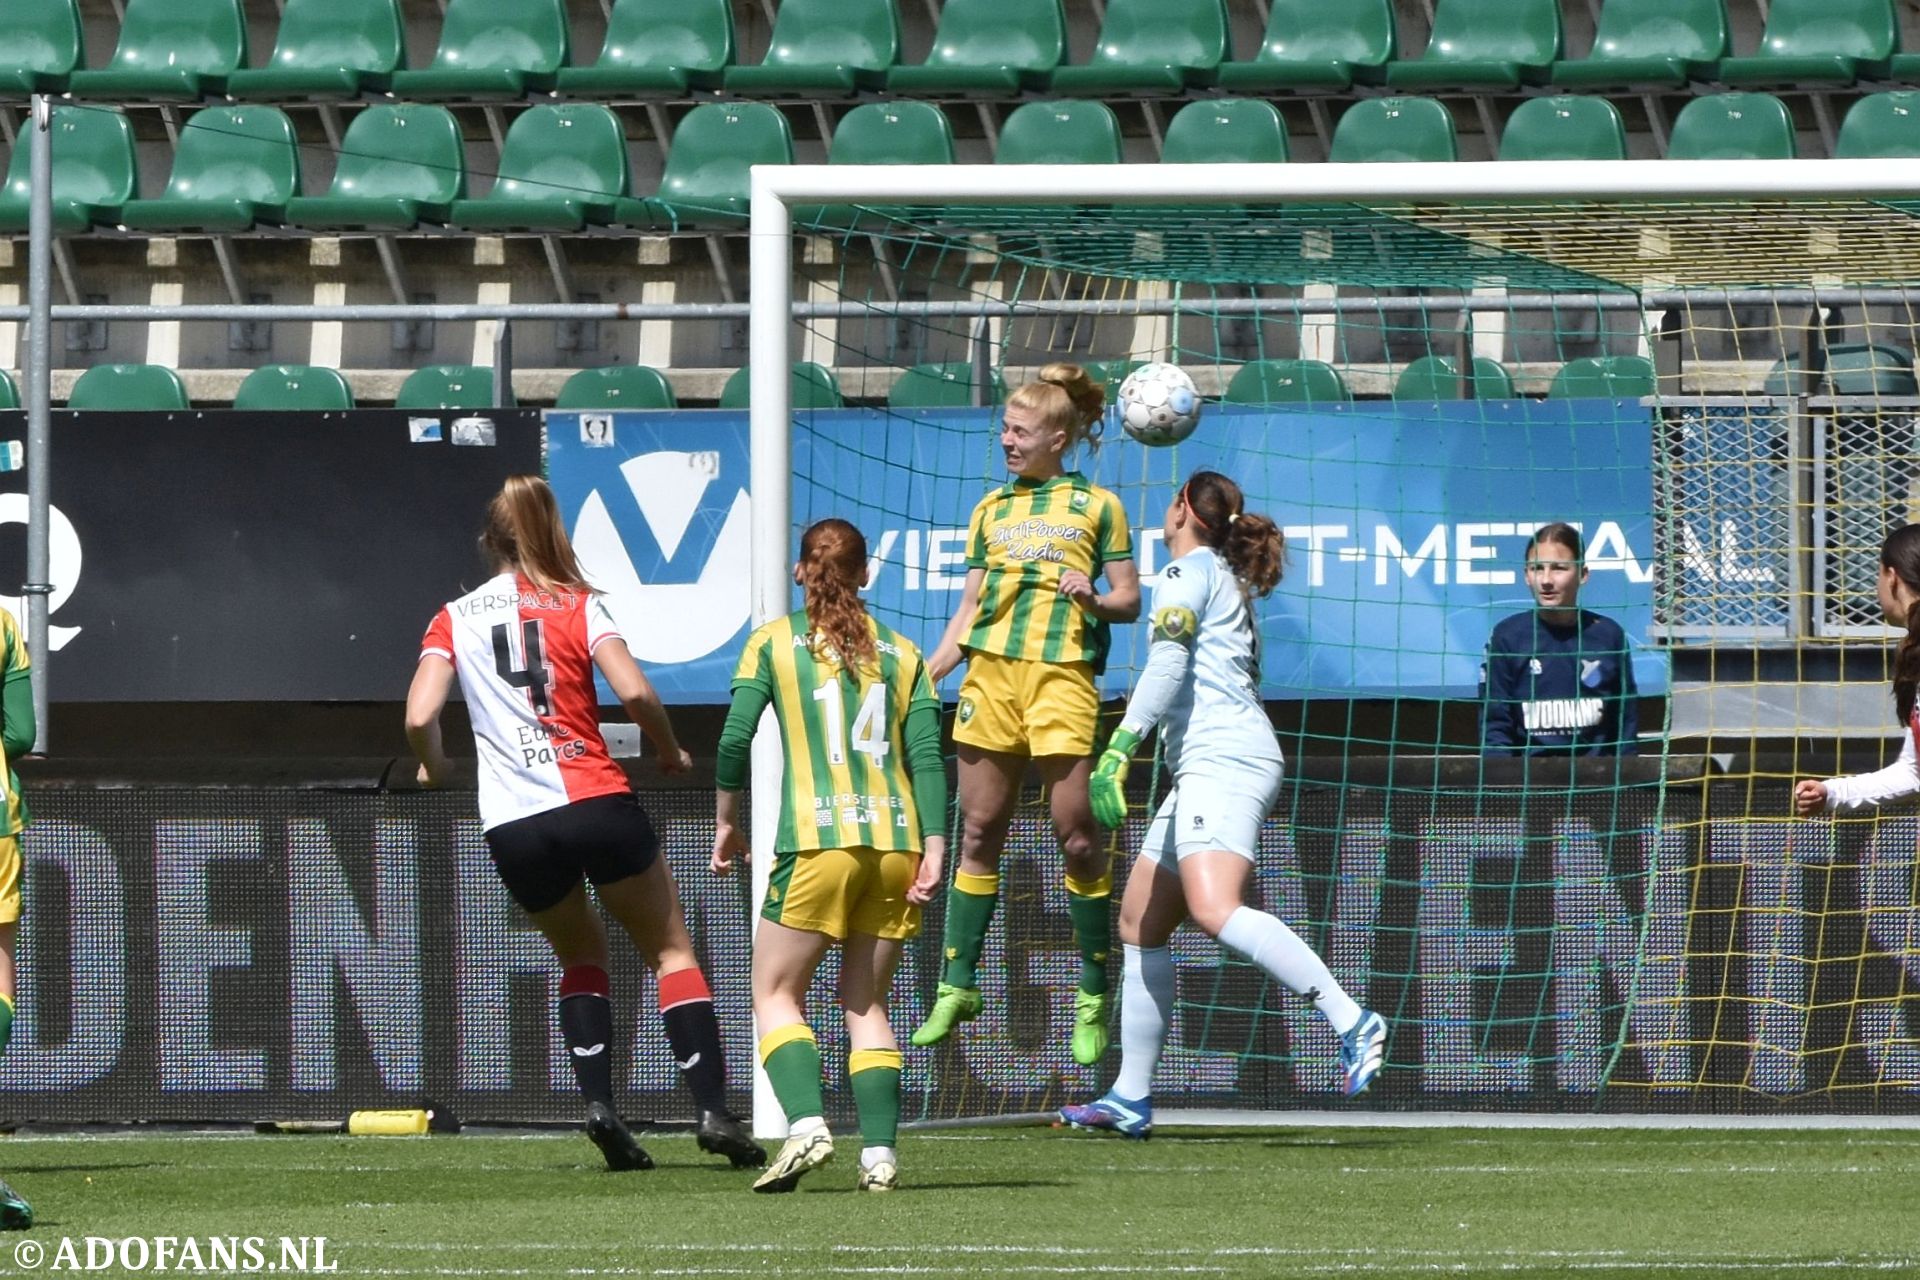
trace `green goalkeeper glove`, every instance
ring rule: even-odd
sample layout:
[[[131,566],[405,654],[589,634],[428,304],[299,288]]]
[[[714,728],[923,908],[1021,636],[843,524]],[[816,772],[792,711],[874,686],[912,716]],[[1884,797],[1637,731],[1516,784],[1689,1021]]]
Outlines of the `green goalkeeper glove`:
[[[1097,761],[1090,783],[1090,798],[1093,815],[1100,824],[1110,829],[1118,829],[1124,822],[1127,810],[1124,788],[1133,752],[1140,740],[1138,735],[1122,727],[1116,729]]]

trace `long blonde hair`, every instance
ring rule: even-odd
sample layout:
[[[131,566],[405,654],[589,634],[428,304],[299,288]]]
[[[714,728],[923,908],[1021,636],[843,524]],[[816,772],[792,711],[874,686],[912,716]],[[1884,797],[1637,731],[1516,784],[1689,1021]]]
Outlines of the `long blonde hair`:
[[[489,505],[487,521],[480,543],[497,568],[516,567],[536,588],[553,593],[591,590],[572,547],[555,496],[545,480],[535,475],[510,475]]]
[[[1103,427],[1105,391],[1080,365],[1066,362],[1055,362],[1042,367],[1036,380],[1015,389],[1007,399],[1007,407],[1027,409],[1039,414],[1044,428],[1067,433],[1067,448],[1083,443],[1097,450]]]

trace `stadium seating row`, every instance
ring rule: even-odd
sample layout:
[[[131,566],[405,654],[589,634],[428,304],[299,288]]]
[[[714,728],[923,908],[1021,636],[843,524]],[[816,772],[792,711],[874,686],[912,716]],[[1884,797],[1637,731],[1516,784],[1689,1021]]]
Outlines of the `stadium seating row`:
[[[1566,60],[1558,0],[1438,0],[1428,48],[1418,57],[1399,60],[1392,0],[1270,0],[1267,30],[1252,59],[1232,60],[1226,0],[1108,0],[1094,55],[1086,65],[1067,66],[1063,0],[944,0],[930,58],[922,65],[901,65],[897,0],[780,0],[765,61],[737,66],[731,0],[615,0],[597,61],[573,65],[565,0],[447,0],[438,49],[429,67],[408,70],[399,0],[285,0],[275,48],[266,66],[248,69],[248,32],[240,0],[128,0],[116,48],[106,68],[85,69],[78,0],[9,0],[0,10],[0,93],[59,91],[98,101],[197,101],[211,95],[254,101],[349,99],[377,92],[415,101],[508,100],[538,94],[621,100],[682,98],[706,90],[761,97],[816,98],[885,90],[914,96],[1163,95],[1214,89],[1236,92],[1342,91],[1358,83],[1404,90],[1498,91],[1543,84],[1585,90],[1687,87],[1842,86],[1864,81],[1911,82],[1920,71],[1920,55],[1902,54],[1894,0],[1773,0],[1761,46],[1752,57],[1732,57],[1725,0],[1604,0],[1590,57]]]
[[[1240,405],[1345,402],[1353,398],[1335,366],[1314,360],[1262,359],[1240,365],[1226,382],[1220,401]],[[80,410],[183,410],[190,407],[184,384],[173,369],[152,365],[101,365],[88,370],[75,383],[66,408]],[[356,407],[350,388],[338,370],[300,365],[268,365],[245,377],[231,404],[235,410],[339,411]],[[554,407],[565,410],[647,410],[679,407],[673,388],[661,370],[626,364],[573,373],[561,389]],[[1466,375],[1452,357],[1426,356],[1407,363],[1394,384],[1393,399],[1403,401],[1514,399],[1512,376],[1497,361],[1477,357]],[[1834,395],[1912,396],[1920,392],[1911,352],[1882,345],[1835,345],[1825,355]],[[1641,356],[1583,357],[1563,364],[1550,385],[1548,399],[1635,398],[1656,394],[1653,362]],[[493,405],[493,372],[484,366],[438,365],[415,370],[400,387],[394,407],[411,410],[482,409]],[[973,370],[966,362],[918,364],[901,371],[888,393],[887,406],[897,410],[963,407],[973,403]],[[790,389],[795,409],[839,408],[846,402],[833,371],[816,363],[795,364]],[[1088,371],[1106,386],[1110,398],[1139,360],[1088,360]],[[1780,361],[1768,375],[1765,393],[1778,396],[1800,391],[1797,360]],[[750,400],[748,371],[741,368],[728,379],[719,398],[720,409],[746,409]],[[5,371],[0,371],[0,409],[19,407],[18,389]],[[1005,382],[996,370],[987,399],[996,402],[1005,395]]]
[[[469,199],[461,130],[447,108],[420,104],[374,106],[356,114],[344,137],[332,186],[326,195],[301,195],[299,150],[292,124],[279,108],[253,105],[204,108],[185,122],[167,189],[159,198],[137,198],[133,131],[124,113],[97,107],[59,107],[54,124],[55,226],[66,235],[101,227],[148,233],[233,233],[265,225],[325,233],[411,230],[424,223],[472,231],[564,232],[595,225],[661,232],[736,228],[745,216],[750,165],[791,162],[794,148],[785,116],[774,107],[750,103],[709,103],[690,110],[678,128],[657,195],[635,197],[622,124],[608,108],[594,104],[546,104],[522,112],[507,132],[492,189]],[[1794,125],[1779,98],[1742,92],[1693,99],[1675,120],[1667,154],[1674,159],[1792,158]],[[1457,158],[1455,124],[1444,103],[1419,97],[1357,100],[1340,118],[1328,154],[1333,161],[1447,161]],[[1166,128],[1162,162],[1277,162],[1289,159],[1286,125],[1273,104],[1255,98],[1191,102]],[[1603,97],[1530,98],[1513,113],[1498,149],[1502,160],[1619,159],[1627,153],[1620,113]],[[1028,103],[1008,116],[995,157],[999,163],[1118,163],[1123,155],[1119,123],[1110,108],[1093,100]],[[946,164],[954,160],[953,135],[945,113],[932,103],[894,101],[857,106],[841,120],[829,148],[831,163]],[[1920,92],[1894,91],[1862,97],[1840,128],[1838,155],[1859,157],[1920,156]],[[27,229],[29,149],[16,147],[0,197],[0,233]],[[853,217],[851,210],[800,210],[801,221],[840,223]]]

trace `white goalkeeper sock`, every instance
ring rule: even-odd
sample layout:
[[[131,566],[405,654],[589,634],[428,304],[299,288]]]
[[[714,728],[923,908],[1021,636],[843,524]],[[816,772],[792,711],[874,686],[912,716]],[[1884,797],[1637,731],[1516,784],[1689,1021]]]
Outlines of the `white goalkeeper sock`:
[[[1175,999],[1175,971],[1168,947],[1145,948],[1129,944],[1123,946],[1124,972],[1120,1017],[1121,1065],[1111,1092],[1130,1102],[1150,1097],[1153,1077],[1167,1035]]]
[[[1218,935],[1218,941],[1245,955],[1257,966],[1296,993],[1305,997],[1328,1019],[1336,1033],[1343,1034],[1359,1022],[1362,1010],[1344,991],[1318,955],[1282,921],[1269,914],[1242,905],[1231,914]]]

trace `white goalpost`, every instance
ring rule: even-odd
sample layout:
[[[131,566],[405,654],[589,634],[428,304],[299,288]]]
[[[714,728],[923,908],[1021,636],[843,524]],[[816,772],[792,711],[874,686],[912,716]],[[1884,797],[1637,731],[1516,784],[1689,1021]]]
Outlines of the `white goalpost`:
[[[1620,293],[1662,298],[1646,311],[1685,310],[1695,298],[1705,307],[1764,291],[1778,302],[1821,308],[1840,303],[1882,305],[1920,291],[1920,220],[1900,202],[1920,202],[1920,160],[1668,161],[1347,164],[1064,165],[1044,167],[977,165],[930,166],[842,165],[757,166],[752,170],[750,222],[750,428],[752,507],[751,626],[790,613],[795,599],[791,575],[797,533],[813,514],[796,508],[796,413],[791,389],[799,299],[796,242],[803,235],[842,234],[850,245],[864,241],[843,225],[828,233],[796,217],[796,210],[819,206],[914,212],[939,221],[946,242],[992,255],[996,230],[1014,225],[1008,211],[1045,211],[1047,228],[1069,227],[1076,216],[1095,223],[1115,212],[1113,244],[1156,235],[1152,209],[1180,210],[1187,220],[1167,237],[1206,235],[1193,229],[1211,215],[1233,225],[1242,261],[1256,261],[1266,243],[1274,257],[1271,274],[1249,276],[1255,300],[1240,300],[1239,311],[1267,324],[1278,321],[1301,330],[1297,355],[1320,354],[1305,338],[1311,319],[1340,308],[1335,286],[1348,287],[1323,271],[1327,245],[1306,231],[1307,250],[1263,222],[1272,210],[1351,212],[1362,235],[1390,227],[1450,248],[1446,269],[1457,283],[1450,299],[1489,293],[1497,299],[1554,287],[1503,275],[1511,264],[1522,263]],[[1592,873],[1609,895],[1605,950],[1583,960],[1616,965],[1630,989],[1614,1001],[1615,1012],[1594,1020],[1576,1046],[1565,1031],[1528,1032],[1523,1049],[1496,1053],[1487,1035],[1476,1045],[1453,1044],[1441,1013],[1447,1001],[1481,1001],[1470,1008],[1502,1034],[1554,1020],[1538,1011],[1513,1013],[1511,992],[1534,980],[1526,997],[1541,1008],[1572,996],[1574,964],[1562,969],[1558,949],[1543,972],[1524,976],[1509,962],[1514,978],[1494,981],[1491,995],[1462,978],[1449,988],[1442,969],[1497,971],[1469,939],[1450,952],[1430,951],[1420,931],[1440,929],[1425,904],[1399,931],[1408,957],[1395,981],[1404,1022],[1419,1026],[1425,1059],[1396,1064],[1420,1080],[1390,1102],[1403,1110],[1426,1107],[1422,1099],[1475,1098],[1480,1090],[1507,1090],[1518,1099],[1525,1086],[1501,1081],[1552,1077],[1576,1101],[1541,1104],[1547,1109],[1577,1109],[1581,1097],[1599,1098],[1620,1071],[1630,1110],[1689,1111],[1689,1091],[1742,1099],[1806,1095],[1822,1087],[1803,1067],[1822,1050],[1814,1041],[1790,1040],[1817,1022],[1813,990],[1804,992],[1806,1016],[1793,1026],[1755,1012],[1750,1023],[1707,1016],[1705,1002],[1734,1000],[1742,1011],[1766,1003],[1757,996],[1704,991],[1686,962],[1698,949],[1699,926],[1686,902],[1662,895],[1679,858],[1715,859],[1708,813],[1688,811],[1652,840],[1640,898],[1625,883],[1633,877],[1610,865]],[[1738,469],[1729,457],[1710,455],[1701,461],[1656,462],[1647,547],[1637,553],[1623,544],[1615,550],[1628,561],[1659,543],[1663,557],[1685,566],[1659,569],[1652,614],[1658,620],[1648,645],[1669,643],[1685,630],[1678,622],[1699,615],[1732,616],[1750,605],[1754,579],[1712,574],[1734,552],[1710,547],[1689,560],[1692,533],[1679,518],[1716,503],[1731,504],[1724,483]],[[1325,575],[1350,562],[1387,588],[1411,578],[1423,552],[1399,531],[1347,554],[1322,547],[1323,533],[1297,538],[1289,528],[1299,578],[1320,586]],[[752,900],[755,922],[767,892],[777,820],[782,762],[772,722],[764,719],[753,748]],[[1663,370],[1660,390],[1634,404],[1698,401],[1690,421],[1707,427],[1736,400],[1712,379],[1733,379],[1736,373],[1690,374],[1685,382]],[[1349,868],[1343,827],[1366,825],[1335,804],[1328,838],[1342,850],[1329,879],[1327,911],[1347,910],[1346,887],[1370,874],[1376,887],[1391,879],[1392,847],[1377,855],[1371,870]],[[1556,518],[1549,504],[1518,511],[1507,523],[1460,523],[1460,518],[1420,506],[1415,514],[1446,524],[1449,537],[1514,536],[1523,522]],[[1343,964],[1378,975],[1382,948],[1343,929],[1338,921],[1316,920],[1330,948],[1349,947],[1333,965],[1346,982]],[[1873,1087],[1893,1089],[1920,1108],[1920,1049],[1911,1063],[1896,1055],[1876,1057]],[[755,1063],[754,1130],[761,1138],[783,1137],[786,1124],[762,1069]],[[1754,356],[1738,374],[1754,384],[1740,391],[1739,411],[1750,424],[1764,411],[1790,416],[1796,410],[1767,408],[1781,397],[1759,387]],[[1141,301],[1180,297],[1176,272],[1164,277],[1165,287],[1152,287],[1152,256],[1126,279]],[[1159,457],[1119,467],[1144,495],[1171,465],[1172,451],[1150,451]],[[1802,933],[1780,934],[1773,943],[1809,966],[1822,959],[1813,923]],[[1547,851],[1543,878],[1532,884],[1562,912],[1554,883],[1571,874],[1561,852]],[[903,554],[913,558],[907,572],[932,578],[938,554],[930,532]],[[1197,1093],[1208,1093],[1208,1081],[1244,1086],[1197,1060],[1183,1068]],[[1292,1054],[1306,1058],[1304,1023],[1293,1019],[1271,1035]],[[1461,582],[1482,571],[1470,549],[1437,553],[1441,563],[1457,563]],[[1263,314],[1256,288],[1267,285],[1298,290],[1300,295]],[[1884,734],[1884,725],[1819,725],[1808,731],[1861,736]],[[1761,842],[1764,830],[1745,812],[1726,819],[1740,825],[1740,842]],[[1655,407],[1652,428],[1640,423],[1638,440],[1651,428],[1658,453],[1666,429]],[[1161,351],[1132,353],[1156,360],[1183,350],[1176,332]],[[1738,1051],[1748,1065],[1728,1077],[1722,1054]],[[1097,277],[1103,269],[1067,261],[1049,266]],[[1832,1107],[1845,1111],[1851,1095],[1830,1083]],[[1195,304],[1194,314],[1211,315],[1215,324],[1232,309]],[[1414,274],[1405,289],[1435,288],[1433,274]],[[1202,389],[1217,398],[1229,361],[1221,356],[1219,378]],[[1779,554],[1796,562],[1812,555],[1798,542]],[[1740,858],[1780,859],[1739,842]],[[1720,1039],[1736,1024],[1750,1043],[1731,1044]],[[969,212],[997,210],[970,234]],[[1469,882],[1482,851],[1470,850],[1463,856]],[[1666,792],[1655,768],[1639,786]],[[1340,410],[1359,422],[1371,400]],[[893,300],[875,299],[871,311],[886,317]],[[973,311],[957,306],[949,315],[985,314],[991,298]],[[1158,521],[1143,500],[1139,505],[1143,527]],[[1820,437],[1830,458],[1839,426]],[[1489,430],[1512,425],[1488,409]],[[1604,849],[1612,833],[1594,826],[1594,839]],[[1330,686],[1316,696],[1333,699],[1352,695]],[[1203,968],[1209,953],[1193,952],[1188,963]],[[1763,495],[1740,499],[1757,509],[1771,499]],[[1108,308],[1108,314],[1127,315],[1124,298]],[[1643,753],[1663,755],[1657,734]],[[1211,1022],[1193,1033],[1203,1041],[1214,1034]],[[927,522],[918,512],[903,512],[904,523]],[[1002,296],[1003,315],[1013,314],[1018,304]],[[916,464],[905,452],[895,466],[909,470]],[[1285,1086],[1306,1088],[1297,1069]],[[1290,696],[1309,703],[1317,693],[1309,689]],[[1713,511],[1711,529],[1725,528],[1725,518]],[[1761,929],[1741,916],[1734,929]],[[1594,521],[1586,531],[1591,542],[1603,528]],[[1788,631],[1780,643],[1797,645],[1800,636]],[[1640,352],[1651,352],[1651,336],[1642,335]],[[1808,475],[1820,474],[1816,457],[1808,462]],[[1823,908],[1808,906],[1804,914],[1812,921]],[[1918,958],[1896,952],[1896,966]],[[1404,643],[1417,647],[1424,638],[1409,634]],[[1537,854],[1514,853],[1516,866]],[[1561,1018],[1578,1021],[1588,1015],[1576,1011]],[[1587,996],[1603,1000],[1602,983]],[[1790,849],[1781,866],[1797,865]],[[1269,1033],[1249,1030],[1249,1043]],[[1693,841],[1708,852],[1690,856]],[[1383,295],[1398,286],[1374,285]],[[1814,589],[1795,585],[1802,598]],[[1033,231],[1036,243],[1051,231]]]

